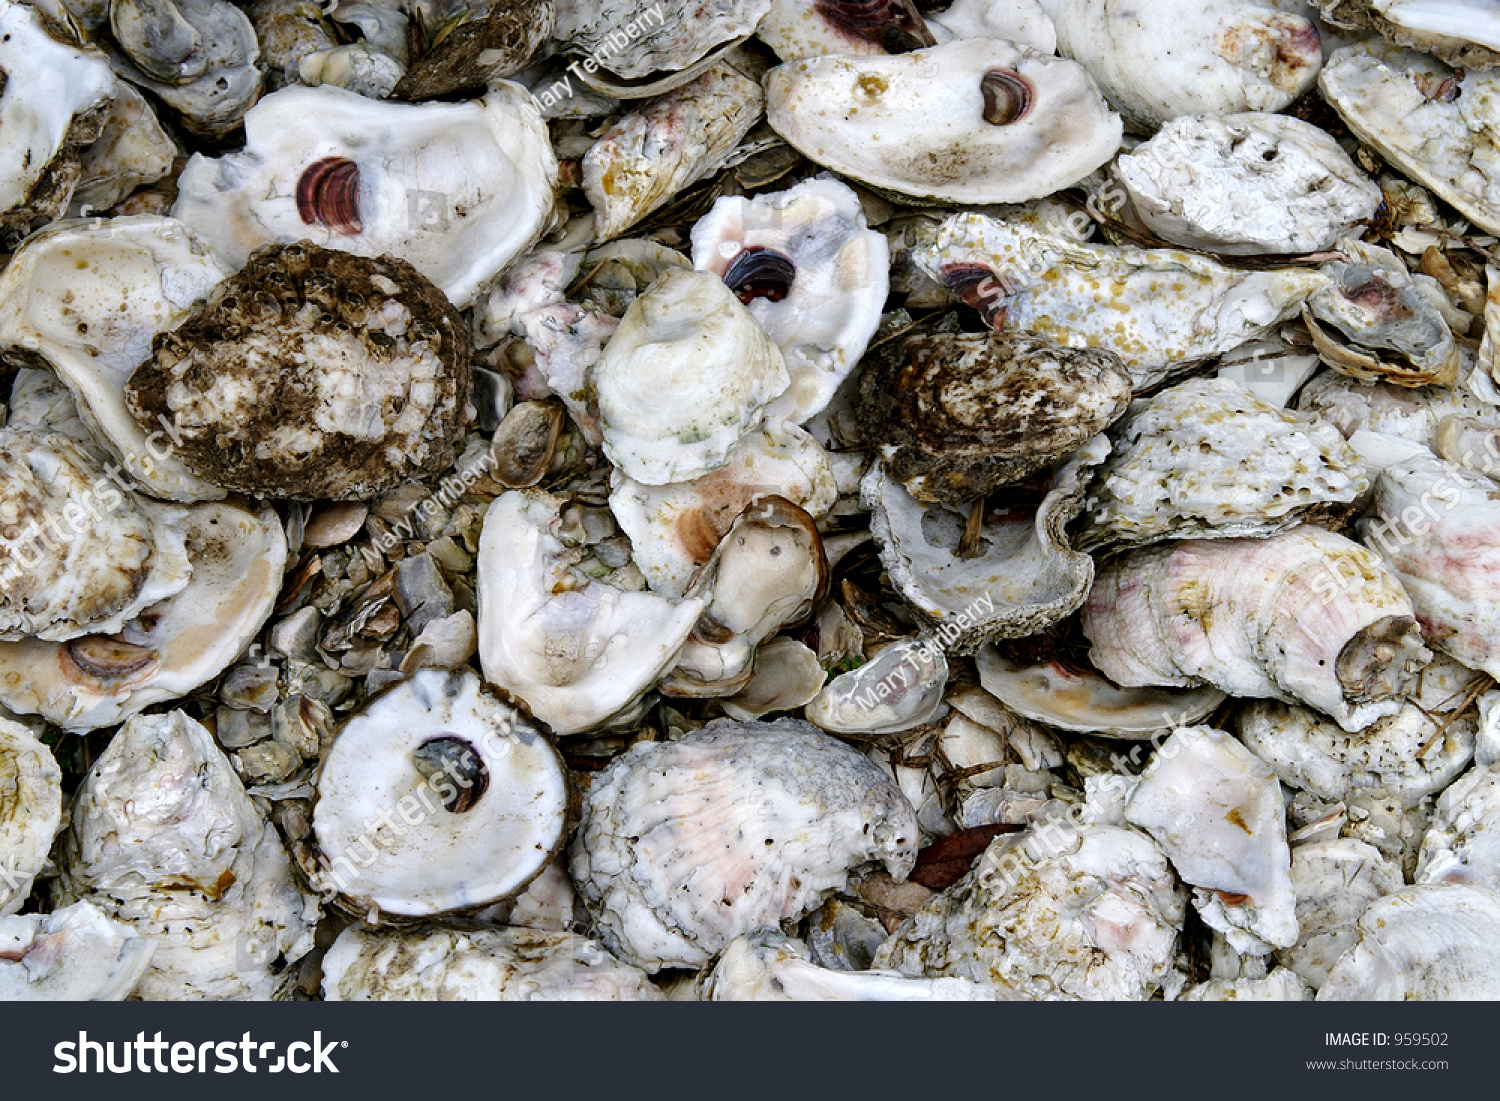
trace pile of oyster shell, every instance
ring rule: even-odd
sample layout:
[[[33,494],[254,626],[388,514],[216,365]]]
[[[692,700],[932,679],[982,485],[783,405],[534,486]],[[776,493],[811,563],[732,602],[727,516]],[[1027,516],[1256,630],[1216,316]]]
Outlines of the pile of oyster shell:
[[[0,0],[0,629],[0,999],[1327,999],[1500,997],[1500,7],[1463,0],[655,0]]]

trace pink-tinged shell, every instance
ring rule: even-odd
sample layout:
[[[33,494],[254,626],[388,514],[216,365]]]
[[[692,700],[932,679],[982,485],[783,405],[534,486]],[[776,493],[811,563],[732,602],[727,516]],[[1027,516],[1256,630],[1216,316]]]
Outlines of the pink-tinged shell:
[[[299,215],[305,224],[324,226],[342,234],[358,234],[363,230],[358,202],[359,166],[347,158],[327,157],[315,162],[304,171],[298,181],[296,197]]]

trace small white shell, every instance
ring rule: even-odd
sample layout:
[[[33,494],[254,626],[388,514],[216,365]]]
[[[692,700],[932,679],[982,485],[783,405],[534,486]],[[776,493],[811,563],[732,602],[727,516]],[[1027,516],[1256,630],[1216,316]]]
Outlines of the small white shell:
[[[111,919],[90,902],[77,902],[43,914],[0,917],[0,1001],[120,1001],[129,996],[147,970],[155,947],[152,940],[137,933],[128,925]]]
[[[807,719],[824,729],[837,733],[883,733],[909,729],[934,719],[943,705],[943,695],[948,676],[948,665],[942,648],[931,639],[910,638],[891,643],[869,662],[832,679],[804,709]]]
[[[1342,954],[1358,940],[1357,921],[1370,904],[1404,886],[1400,869],[1367,842],[1344,838],[1297,845],[1292,849],[1291,880],[1297,897],[1296,916],[1299,928],[1298,943],[1275,953],[1278,961],[1301,976],[1313,989],[1319,989]]]
[[[1414,883],[1468,883],[1500,890],[1500,774],[1477,767],[1453,783],[1439,797],[1430,828],[1423,840]]]

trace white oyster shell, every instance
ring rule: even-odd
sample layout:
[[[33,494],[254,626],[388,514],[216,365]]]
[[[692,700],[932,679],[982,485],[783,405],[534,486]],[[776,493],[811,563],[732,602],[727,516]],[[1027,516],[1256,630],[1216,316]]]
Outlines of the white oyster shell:
[[[1298,845],[1292,848],[1291,881],[1297,897],[1296,914],[1300,935],[1296,945],[1276,951],[1276,959],[1299,975],[1315,990],[1321,987],[1331,969],[1343,953],[1359,939],[1356,922],[1372,902],[1403,888],[1402,872],[1371,845],[1355,839],[1344,838]]]
[[[224,491],[197,478],[173,455],[175,425],[166,422],[148,435],[126,409],[123,387],[138,365],[151,355],[153,338],[183,322],[229,272],[206,243],[182,223],[152,214],[104,220],[59,222],[31,236],[0,275],[0,344],[16,353],[35,355],[52,367],[76,398],[79,415],[137,485],[152,495],[182,502],[222,499]]]
[[[46,914],[0,917],[0,1001],[120,1001],[129,996],[147,970],[155,947],[151,940],[136,933],[129,925],[113,920],[90,902],[77,902]]]
[[[723,282],[709,272],[670,272],[630,306],[593,372],[606,453],[625,476],[650,485],[689,481],[728,464],[742,437],[760,421],[768,404],[786,390],[790,379],[782,356],[770,338]]]
[[[1312,87],[1323,61],[1319,30],[1309,18],[1261,0],[1154,0],[1147,6],[1131,0],[1041,0],[1055,26],[1060,53],[1086,65],[1113,106],[1132,123],[1147,132],[1181,115],[1218,115],[1248,111],[1280,111]]]
[[[942,646],[932,638],[898,639],[861,667],[835,676],[803,710],[807,719],[828,731],[847,734],[887,733],[909,729],[932,720],[941,710],[949,669]]]
[[[1383,200],[1380,189],[1359,170],[1335,140],[1314,125],[1290,116],[1251,112],[1222,117],[1184,116],[1167,123],[1152,139],[1120,157],[1114,171],[1131,200],[1133,210],[1152,231],[1173,244],[1233,255],[1267,253],[1302,254],[1332,248],[1355,224],[1373,216]]]
[[[1422,645],[1410,601],[1397,578],[1373,554],[1352,541],[1310,524],[1263,539],[1191,540],[1163,547],[1135,550],[1100,567],[1083,615],[1083,630],[1093,644],[1089,656],[1098,669],[1122,686],[1195,686],[1209,683],[1237,696],[1305,702],[1332,716],[1345,730],[1356,731],[1402,707],[1400,696],[1432,655]]]
[[[641,970],[615,959],[596,942],[569,932],[548,932],[519,928],[463,928],[427,927],[412,931],[397,929],[371,930],[355,924],[343,931],[323,959],[323,994],[327,1001],[660,1001],[664,997]]]
[[[653,973],[663,967],[701,967],[736,936],[800,917],[846,883],[852,869],[877,861],[894,877],[904,878],[914,865],[919,832],[911,806],[880,770],[857,751],[796,720],[741,725],[723,719],[677,742],[641,742],[609,764],[591,786],[571,853],[573,879],[597,921],[601,937],[615,954]]]
[[[496,499],[485,514],[478,552],[479,656],[487,680],[523,700],[533,715],[561,734],[577,733],[605,722],[640,698],[672,663],[704,607],[697,599],[679,601],[647,592],[627,592],[591,578],[574,568],[583,555],[560,539],[562,500],[542,493],[511,491]]]
[[[1224,352],[1264,335],[1299,311],[1308,295],[1327,280],[1316,272],[1296,269],[1235,270],[1202,255],[1166,249],[1145,249],[1080,243],[1073,237],[973,212],[946,218],[931,243],[914,249],[914,259],[928,275],[950,287],[982,312],[992,327],[1020,329],[1072,348],[1101,348],[1118,354],[1140,389],[1161,380],[1174,365]]]
[[[278,985],[279,961],[293,962],[312,948],[318,908],[315,900],[302,894],[294,882],[291,864],[275,828],[263,820],[208,731],[180,711],[128,720],[95,763],[78,794],[62,850],[59,903],[83,899],[156,941],[155,954],[135,993],[144,1000],[269,999]]]
[[[136,188],[163,179],[171,173],[179,147],[161,124],[148,101],[128,83],[117,82],[115,96],[99,138],[80,152],[80,179],[69,206],[70,215],[84,216],[112,207]]]
[[[1195,887],[1194,903],[1209,926],[1225,935],[1237,952],[1263,953],[1262,943],[1285,948],[1296,943],[1298,935],[1281,789],[1274,773],[1228,734],[1209,726],[1179,728],[1159,749],[1123,808],[1126,820],[1146,830],[1156,839],[1184,881]]]
[[[35,878],[45,865],[54,839],[62,823],[61,771],[50,750],[27,727],[0,717],[0,919],[19,910],[29,896]]]
[[[1372,28],[1391,41],[1433,53],[1447,61],[1474,69],[1490,68],[1500,57],[1500,8],[1491,0],[1314,0],[1324,19],[1336,26],[1360,30]]]
[[[421,917],[487,905],[516,893],[541,871],[563,842],[567,797],[565,770],[553,746],[514,710],[483,691],[479,677],[470,671],[422,670],[377,696],[347,721],[323,757],[313,822],[322,859],[321,889],[337,890],[362,910]]]
[[[807,945],[769,930],[734,938],[714,966],[700,981],[700,997],[706,1001],[996,1001],[1001,996],[993,989],[962,978],[917,978],[890,971],[860,971],[834,970],[812,963]]]
[[[1318,1001],[1373,1000],[1491,1000],[1500,995],[1500,959],[1493,950],[1500,936],[1500,894],[1481,887],[1466,885],[1426,885],[1405,888],[1372,904],[1358,922],[1359,941],[1336,962],[1318,993]]]
[[[1426,386],[1414,389],[1387,383],[1365,383],[1334,371],[1324,371],[1306,384],[1297,400],[1297,408],[1335,425],[1347,438],[1362,430],[1397,437],[1431,448],[1436,446],[1440,424],[1448,416],[1495,419],[1500,411],[1476,399],[1462,387]]]
[[[1041,56],[1001,40],[967,39],[890,57],[815,57],[784,63],[766,76],[767,120],[782,137],[812,160],[863,183],[918,199],[969,204],[1019,202],[1044,196],[1074,184],[1108,161],[1119,148],[1123,129],[1084,68],[1074,62]]]
[[[925,17],[929,28],[940,44],[949,36],[956,38],[1002,39],[1030,49],[1044,55],[1055,54],[1057,45],[1056,30],[1041,3],[1036,0],[955,0],[946,7]]]
[[[1356,43],[1333,52],[1319,81],[1324,96],[1359,138],[1371,144],[1398,169],[1432,191],[1488,232],[1500,232],[1500,167],[1494,152],[1500,141],[1500,70],[1489,69],[1460,75],[1430,56],[1373,43]]]
[[[889,289],[889,250],[884,235],[867,228],[858,196],[838,180],[817,178],[782,191],[749,198],[724,196],[692,229],[694,267],[719,275],[736,291],[782,353],[791,378],[790,388],[766,411],[769,421],[781,417],[801,425],[824,409],[864,353],[879,323]],[[760,276],[770,260],[791,262],[792,277],[784,290],[778,280],[772,293],[757,294],[747,283]]]
[[[585,54],[599,67],[624,78],[641,79],[661,70],[681,70],[702,58],[715,47],[749,36],[771,7],[771,0],[713,0],[689,6],[642,0],[557,0],[554,37],[570,51]]]
[[[497,80],[484,98],[467,102],[412,105],[373,100],[335,87],[288,87],[263,98],[245,117],[246,149],[215,159],[196,154],[180,174],[173,214],[199,232],[235,268],[243,266],[251,252],[264,245],[308,239],[319,245],[371,257],[390,255],[406,260],[441,289],[460,310],[470,305],[479,289],[534,244],[551,222],[557,162],[533,97],[519,85]],[[345,179],[354,194],[327,185],[332,196],[319,194],[318,175],[334,160],[353,165]]]
[[[1500,774],[1478,767],[1458,779],[1442,793],[1437,802],[1431,825],[1423,840],[1414,879],[1415,883],[1468,883],[1500,890],[1500,778]]]
[[[1156,843],[1132,829],[1050,820],[1025,833],[997,838],[965,877],[918,910],[877,952],[873,965],[915,976],[964,978],[993,987],[1008,998],[1032,1000],[1146,1000],[1160,987],[1171,969],[1178,930],[1183,919],[1184,895]]]
[[[1313,1001],[1313,992],[1305,981],[1294,972],[1286,969],[1274,969],[1262,979],[1218,979],[1187,987],[1176,1000],[1186,1002],[1212,1001],[1217,1002],[1262,1002]]]
[[[828,454],[806,431],[790,423],[768,422],[745,435],[727,465],[693,480],[658,486],[647,485],[614,471],[611,476],[610,508],[622,530],[632,541],[632,558],[654,591],[672,597],[682,596],[697,569],[707,562],[735,519],[750,505],[768,495],[780,496],[806,510],[815,520],[825,517],[839,496]]]
[[[1086,549],[1109,543],[1147,544],[1170,538],[1215,538],[1269,534],[1286,529],[1320,512],[1336,512],[1358,500],[1370,487],[1358,456],[1333,425],[1266,405],[1255,398],[1243,384],[1225,379],[1192,379],[1134,403],[1124,419],[1110,429],[1113,450],[1095,474],[1079,546]]]
[[[1410,808],[1449,785],[1473,758],[1476,733],[1473,716],[1431,716],[1412,703],[1352,734],[1310,709],[1269,701],[1252,701],[1238,715],[1238,733],[1249,749],[1269,765],[1286,784],[1332,802],[1360,797],[1391,797]]]

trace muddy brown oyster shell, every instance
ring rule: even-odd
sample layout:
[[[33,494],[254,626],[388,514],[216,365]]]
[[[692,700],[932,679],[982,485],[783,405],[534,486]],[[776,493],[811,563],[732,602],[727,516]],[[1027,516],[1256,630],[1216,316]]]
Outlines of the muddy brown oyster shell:
[[[218,286],[201,316],[154,341],[154,352],[127,383],[127,403],[140,424],[156,425],[163,416],[178,427],[177,454],[196,474],[218,485],[262,497],[306,500],[369,498],[421,472],[437,472],[450,464],[468,417],[471,390],[470,345],[464,321],[442,292],[407,263],[393,257],[365,258],[303,242],[257,250],[242,271]]]
[[[1065,348],[1022,332],[914,336],[884,346],[870,355],[861,383],[859,421],[870,445],[878,448],[890,472],[919,502],[961,504],[1019,480],[1067,456],[1124,413],[1130,401],[1131,379],[1116,355],[1108,351]]]

